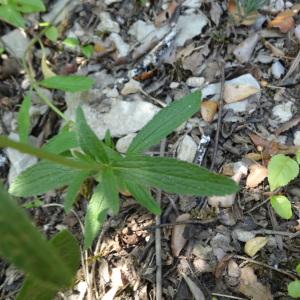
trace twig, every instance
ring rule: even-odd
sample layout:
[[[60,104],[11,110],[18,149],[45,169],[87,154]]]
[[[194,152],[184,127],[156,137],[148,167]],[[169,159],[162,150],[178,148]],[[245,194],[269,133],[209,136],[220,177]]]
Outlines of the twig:
[[[161,230],[159,226],[155,230],[155,242],[156,262],[156,300],[162,300],[162,268],[161,247]],[[165,139],[161,142],[160,149],[160,156],[164,156],[164,154],[166,143],[166,139]],[[157,193],[157,197],[156,198],[159,206],[161,206],[161,192],[160,189]],[[156,216],[156,226],[158,226],[161,224],[161,218],[160,216]]]
[[[246,214],[250,213],[263,205],[269,201],[269,198],[266,199],[260,203],[250,209],[243,213]]]
[[[295,70],[297,67],[300,61],[300,51],[299,51],[296,57],[292,63],[288,71],[281,81],[281,83],[284,83],[290,76]]]
[[[255,234],[261,234],[272,235],[276,235],[285,236],[291,238],[295,237],[295,233],[288,232],[282,231],[273,230],[263,229],[259,229],[261,230],[258,230],[250,231]]]
[[[219,106],[218,115],[217,128],[215,138],[214,148],[212,160],[210,168],[211,172],[214,168],[215,162],[218,148],[219,140],[221,125],[222,116],[223,104],[224,93],[225,85],[225,78],[224,61],[222,61],[218,64],[220,64],[221,74],[221,84],[220,93]]]

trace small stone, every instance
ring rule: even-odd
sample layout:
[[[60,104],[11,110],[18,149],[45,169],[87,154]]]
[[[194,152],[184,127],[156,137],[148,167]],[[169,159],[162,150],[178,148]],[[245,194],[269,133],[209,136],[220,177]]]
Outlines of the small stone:
[[[227,268],[227,272],[228,276],[237,278],[240,277],[241,272],[240,269],[238,265],[234,260],[230,260],[228,263]]]
[[[106,12],[101,12],[100,15],[101,22],[100,23],[97,27],[96,30],[100,31],[101,32],[109,32],[109,33],[113,32],[118,33],[120,32],[120,28],[118,23],[112,20],[110,14]]]
[[[295,146],[300,146],[300,131],[296,131],[294,134],[294,141],[293,141]]]
[[[137,92],[141,91],[142,87],[141,83],[140,82],[133,79],[130,80],[130,81],[126,83],[121,91],[121,94],[124,96],[131,94],[137,93]]]
[[[202,243],[198,242],[194,245],[192,253],[199,258],[206,260],[210,260],[212,258],[213,254],[212,248],[209,246],[203,246]]]
[[[106,5],[110,5],[115,3],[122,2],[122,0],[104,0],[104,2]]]
[[[249,37],[237,46],[235,50],[233,52],[235,56],[241,63],[245,63],[249,61],[256,46],[260,38],[260,34],[256,33],[255,34]]]
[[[147,23],[141,20],[138,20],[130,27],[128,33],[133,36],[138,40],[136,41],[142,42],[147,38],[150,33],[155,33],[156,29],[156,27],[151,23]]]
[[[278,61],[275,61],[272,65],[271,70],[273,75],[276,79],[280,79],[284,74],[285,73],[285,69],[283,65]]]
[[[171,82],[170,84],[170,88],[173,89],[175,89],[179,87],[180,83],[176,82]]]
[[[273,115],[278,119],[279,123],[283,123],[289,121],[293,116],[292,107],[293,109],[293,104],[290,100],[285,103],[274,106],[272,111]]]
[[[299,44],[300,42],[300,25],[297,25],[294,31],[296,37],[298,41]]]
[[[235,225],[237,221],[233,212],[231,208],[227,208],[229,209],[222,209],[219,214],[218,217],[218,221],[219,219],[220,223],[226,226],[231,226]]]
[[[189,162],[193,162],[197,149],[197,145],[194,141],[190,136],[186,135],[183,139],[179,147],[178,148],[177,157],[180,161],[181,160]]]
[[[11,31],[7,34],[1,37],[2,40],[7,51],[13,56],[17,58],[22,59],[29,44],[29,39],[28,39],[26,34],[23,30],[17,29]]]
[[[110,37],[109,35],[110,40],[114,43],[116,48],[117,48],[118,54],[118,58],[126,57],[128,54],[130,49],[128,44],[124,42],[120,35],[116,33],[111,33]]]
[[[208,123],[212,122],[216,113],[218,108],[218,104],[216,101],[212,101],[208,100],[201,103],[201,115],[204,121],[208,122]]]
[[[255,234],[253,232],[244,230],[242,229],[235,229],[232,234],[237,238],[237,240],[241,241],[242,242],[246,242],[254,238],[255,238]]]
[[[200,87],[204,84],[205,80],[205,78],[201,77],[189,77],[186,82],[186,84],[190,87]]]
[[[131,133],[119,139],[116,144],[116,150],[121,153],[126,153],[131,143],[136,135],[136,133]]]

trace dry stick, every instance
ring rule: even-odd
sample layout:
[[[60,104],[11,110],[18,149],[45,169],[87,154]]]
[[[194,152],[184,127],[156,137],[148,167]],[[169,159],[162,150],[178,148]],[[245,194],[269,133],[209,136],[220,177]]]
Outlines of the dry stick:
[[[281,83],[285,83],[283,82],[286,81],[295,70],[297,67],[300,61],[300,51],[299,51],[296,57],[292,63],[289,70],[288,71],[284,77],[281,81]]]
[[[220,132],[222,116],[223,103],[225,84],[225,77],[224,62],[222,61],[223,62],[219,62],[221,71],[221,86],[220,91],[219,108],[218,115],[217,128],[215,138],[214,149],[213,153],[212,162],[210,168],[211,172],[214,168],[215,162],[218,148]]]
[[[155,220],[156,222],[156,226],[158,226],[155,230],[155,242],[156,262],[156,300],[162,300],[162,268],[161,247],[161,230],[159,226],[160,226],[161,222],[161,218],[160,216],[156,216]],[[160,145],[160,156],[164,156],[164,154],[166,143],[166,139],[163,139]],[[161,191],[159,190],[156,197],[159,208],[161,205]]]

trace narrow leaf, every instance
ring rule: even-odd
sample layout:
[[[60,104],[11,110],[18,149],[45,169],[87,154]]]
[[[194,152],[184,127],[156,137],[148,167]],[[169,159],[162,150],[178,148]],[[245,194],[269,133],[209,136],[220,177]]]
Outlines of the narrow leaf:
[[[272,157],[268,165],[268,179],[270,186],[271,191],[273,191],[278,188],[286,185],[292,180],[298,176],[299,170],[299,166],[297,162],[289,157],[282,154],[279,154]]]
[[[47,88],[54,89],[62,90],[68,92],[77,92],[89,90],[92,86],[94,84],[94,80],[88,77],[76,75],[72,75],[68,76],[54,76],[43,80],[39,82],[40,85]]]
[[[22,104],[18,114],[18,120],[19,138],[20,142],[24,143],[28,143],[28,140],[30,128],[30,116],[29,112],[31,105],[31,100],[29,96],[25,96],[22,102]]]
[[[98,139],[96,135],[91,129],[87,123],[83,112],[81,108],[82,107],[78,107],[76,113],[76,124],[78,137],[78,141],[81,148],[85,153],[89,155],[93,158],[103,163],[107,163],[109,161],[106,152],[104,148],[104,143]]]
[[[74,171],[74,169],[64,167],[60,165],[51,163],[46,161],[42,161],[31,167],[27,169],[18,176],[14,181],[10,187],[9,191],[12,195],[25,197],[39,195],[47,192],[50,190],[65,186],[70,184],[73,180],[74,176],[77,176],[81,171]]]
[[[6,192],[0,187],[0,233],[1,237],[0,242],[0,255],[16,266],[29,274],[38,280],[46,283],[53,288],[69,285],[72,278],[72,274],[69,268],[66,267],[63,260],[57,254],[54,247],[48,244],[42,237],[38,230],[34,228],[31,222],[20,207],[18,207],[14,200],[10,198]]]
[[[128,153],[133,153],[137,154],[145,150],[151,146],[160,142],[160,140],[169,134],[185,121],[198,111],[200,106],[201,96],[201,92],[196,92],[189,95],[178,101],[174,102],[167,107],[163,109],[153,117],[153,119],[147,124],[146,124],[133,140],[128,150]]]
[[[15,5],[16,10],[21,11],[19,12],[27,13],[42,12],[46,10],[42,0],[29,0],[31,1],[25,0],[10,0],[10,2],[14,5]]]
[[[78,39],[76,38],[75,38],[69,37],[71,38],[66,38],[63,42],[64,45],[71,48],[76,48],[80,44]]]
[[[188,195],[200,195],[207,196],[231,194],[237,191],[238,187],[234,181],[224,176],[214,174],[205,169],[195,165],[169,158],[138,156],[129,156],[120,161],[115,162],[113,166],[117,175],[123,177],[127,182],[130,181],[146,186],[153,186],[161,189],[167,192],[171,192]]]
[[[271,204],[273,208],[278,215],[284,219],[290,219],[292,216],[292,212],[291,203],[287,197],[280,195],[276,195],[271,197]]]
[[[297,161],[299,165],[300,163],[300,148],[296,153],[296,159]]]
[[[105,220],[108,209],[109,211],[110,205],[109,200],[105,196],[103,191],[103,187],[99,184],[98,184],[90,201],[88,206],[86,215],[85,220],[85,224],[84,245],[85,249],[91,247],[93,241],[97,235],[99,231]]]
[[[126,184],[130,193],[132,194],[137,202],[144,207],[154,214],[158,215],[162,212],[158,204],[148,191],[143,187],[139,185],[135,184],[131,182],[127,182]]]
[[[50,152],[56,154],[60,154],[68,150],[79,147],[79,144],[77,140],[76,133],[72,131],[62,131],[55,136],[50,139],[45,145],[43,145],[42,149],[48,152]]]
[[[6,4],[8,5],[0,5],[0,20],[1,20],[10,24],[14,26],[24,28],[25,26],[25,21],[21,14],[17,11],[15,10],[13,6]]]
[[[85,180],[90,174],[89,172],[81,172],[74,176],[72,181],[68,187],[66,196],[64,200],[64,208],[66,213],[68,213],[73,205],[80,190],[82,184]]]

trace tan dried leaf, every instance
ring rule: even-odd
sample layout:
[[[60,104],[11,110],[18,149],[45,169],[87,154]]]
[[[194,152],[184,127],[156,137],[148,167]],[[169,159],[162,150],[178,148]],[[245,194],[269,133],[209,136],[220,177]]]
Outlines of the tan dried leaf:
[[[271,28],[278,28],[282,33],[286,33],[295,27],[295,22],[293,18],[298,12],[298,10],[297,9],[293,10],[292,9],[288,9],[278,14],[273,20],[269,22],[268,27]]]
[[[268,173],[268,169],[265,167],[259,164],[254,164],[250,166],[250,173],[247,178],[246,182],[246,186],[250,188],[252,188],[256,187],[267,177]]]
[[[181,225],[175,225],[173,229],[172,235],[171,246],[172,252],[175,257],[179,256],[179,255],[181,251],[184,247],[187,241],[183,235],[185,229],[187,225],[188,224],[185,224]],[[186,213],[187,214],[183,214],[177,217],[175,222],[180,222],[189,220],[191,218],[190,214]]]
[[[218,107],[218,103],[215,101],[208,100],[201,103],[201,115],[204,121],[208,122],[208,123],[212,122],[217,111]]]
[[[256,87],[244,84],[231,84],[225,83],[224,94],[224,100],[226,103],[230,103],[237,102],[246,98],[259,92],[260,91]]]
[[[256,237],[246,242],[244,249],[244,252],[248,255],[252,257],[267,244],[268,240],[266,237]]]

